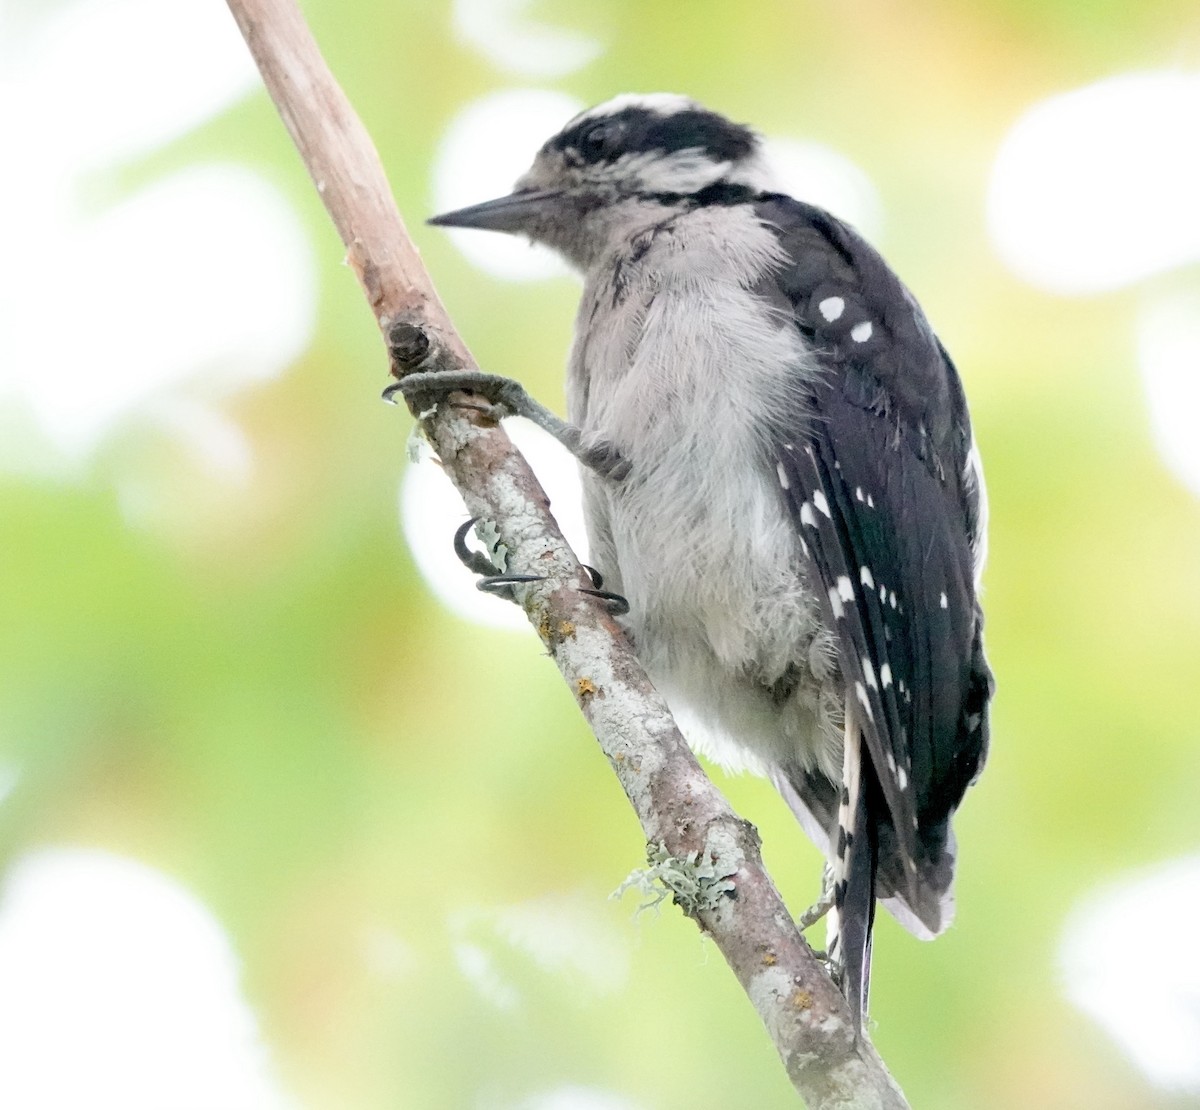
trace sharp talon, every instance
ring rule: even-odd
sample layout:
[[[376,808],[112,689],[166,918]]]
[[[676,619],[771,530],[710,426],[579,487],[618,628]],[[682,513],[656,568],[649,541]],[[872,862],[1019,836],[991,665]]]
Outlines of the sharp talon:
[[[467,546],[466,537],[479,518],[475,517],[469,519],[455,530],[453,545],[455,554],[467,569],[477,575],[485,577],[494,577],[496,568],[488,558],[482,553],[473,551]]]
[[[456,529],[453,538],[453,547],[456,555],[462,563],[470,569],[474,569],[474,564],[479,554],[474,552],[467,546],[466,539],[467,535],[478,521],[479,517],[471,517]]]
[[[586,564],[581,564],[589,577],[595,590],[602,590],[604,579],[600,572],[594,568]]]
[[[476,588],[484,592],[494,593],[502,595],[507,588],[512,585],[536,582],[545,580],[544,576],[518,574],[507,574],[503,575],[493,575],[481,578],[476,582]]]
[[[629,601],[621,595],[612,592],[595,589],[583,589],[578,592],[596,597],[607,603],[607,607],[611,615],[618,616],[627,614],[630,609]]]
[[[397,381],[389,385],[383,390],[381,395],[383,400],[388,403],[395,405],[399,403],[394,398],[398,392],[402,392],[402,387],[401,382]]]

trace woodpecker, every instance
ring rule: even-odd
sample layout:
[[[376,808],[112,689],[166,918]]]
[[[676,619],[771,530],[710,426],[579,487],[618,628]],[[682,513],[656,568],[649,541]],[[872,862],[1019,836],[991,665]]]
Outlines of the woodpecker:
[[[677,715],[693,747],[725,765],[769,776],[830,863],[830,954],[859,1033],[867,1013],[872,930],[877,898],[910,932],[929,940],[952,921],[956,848],[950,819],[986,758],[993,679],[983,650],[979,582],[986,552],[987,501],[960,376],[914,297],[881,257],[854,229],[820,208],[775,190],[757,133],[679,95],[621,95],[575,117],[545,143],[510,195],[433,218],[431,224],[519,234],[555,249],[582,275],[583,289],[567,371],[568,423],[554,418],[507,379],[459,374],[443,388],[474,388],[547,426],[580,457],[590,556],[609,587],[629,605],[623,620],[644,666]],[[405,392],[430,387],[428,374],[415,376]]]

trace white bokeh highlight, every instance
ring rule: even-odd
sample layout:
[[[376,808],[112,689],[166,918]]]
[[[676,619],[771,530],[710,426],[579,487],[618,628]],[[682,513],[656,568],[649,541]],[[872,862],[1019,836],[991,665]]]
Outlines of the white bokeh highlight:
[[[1000,146],[991,175],[987,205],[988,227],[997,252],[1016,275],[1036,287],[1059,294],[1086,295],[1114,289],[1200,259],[1200,123],[1200,74],[1149,72],[1116,76],[1035,104],[1016,122]]]
[[[137,428],[164,429],[222,481],[246,481],[254,453],[240,428],[223,415],[220,404],[232,394],[281,373],[309,343],[315,311],[317,278],[307,236],[287,201],[258,174],[237,165],[197,165],[167,174],[130,193],[112,173],[181,135],[234,102],[258,83],[253,66],[228,12],[204,0],[83,0],[34,14],[25,33],[0,40],[0,142],[19,173],[0,174],[0,236],[11,264],[0,270],[0,419],[11,434],[0,436],[0,468],[19,473],[73,477],[83,472],[115,434]]]
[[[1142,308],[1136,323],[1137,360],[1145,388],[1152,430],[1159,452],[1170,469],[1196,496],[1200,497],[1200,288],[1185,292],[1161,295]]]
[[[419,440],[419,461],[407,466],[400,489],[400,515],[403,532],[420,574],[436,597],[450,610],[464,619],[493,627],[528,631],[528,619],[518,606],[477,590],[475,576],[460,563],[452,550],[453,533],[468,516],[460,497],[429,449]],[[581,488],[576,462],[566,449],[541,429],[520,417],[504,420],[505,430],[530,464],[549,497],[552,512],[569,544],[582,561],[588,561],[586,533],[582,515]],[[483,550],[473,531],[467,538],[472,549]]]
[[[1190,856],[1135,875],[1092,894],[1070,915],[1060,946],[1060,960],[1067,997],[1107,1032],[1153,1083],[1170,1090],[1200,1093],[1200,949],[1195,942],[1195,922],[1200,916],[1200,856]],[[1136,926],[1150,914],[1153,920],[1153,948],[1148,952]]]
[[[210,912],[177,882],[140,863],[96,850],[46,849],[25,855],[9,869],[0,901],[0,1106],[37,1110],[85,1107],[93,1110],[284,1110],[297,1105],[281,1090],[261,1041],[257,1021],[241,992],[239,963],[227,936]]]
[[[528,169],[541,145],[583,107],[580,101],[561,93],[540,89],[512,89],[489,94],[469,103],[451,122],[438,145],[432,174],[434,213],[445,212],[509,194],[516,180]],[[515,281],[533,281],[568,273],[566,265],[548,248],[532,245],[522,237],[469,229],[443,229],[463,254],[480,269],[494,277]]]
[[[579,32],[533,20],[527,13],[533,0],[455,0],[453,7],[453,26],[458,37],[502,69],[529,77],[547,79],[561,78],[585,66],[599,57],[603,49],[601,42]]]
[[[536,972],[553,978],[569,998],[581,1003],[618,992],[627,984],[631,959],[623,936],[606,919],[597,916],[590,897],[581,894],[557,893],[506,906],[456,911],[447,922],[451,948],[458,971],[484,1000],[500,1011],[513,1012],[523,1004],[522,984]]]
[[[104,167],[144,154],[200,124],[256,87],[259,76],[227,9],[197,0],[79,0],[46,6],[45,18],[33,24],[27,35],[1,41],[6,133],[21,135],[23,148],[36,156],[34,161],[8,163],[34,172],[25,184],[54,183],[54,169],[66,171],[65,185],[78,167]],[[20,187],[20,182],[4,182],[4,188]]]
[[[316,292],[311,256],[300,227],[272,188],[251,172],[235,166],[202,166],[179,171],[90,220],[58,224],[54,250],[31,257],[24,273],[28,290],[52,288],[55,268],[69,257],[72,286],[91,292],[67,305],[57,297],[23,296],[0,335],[4,356],[0,392],[19,397],[56,455],[74,461],[87,460],[108,436],[130,420],[171,413],[176,420],[182,392],[212,401],[281,372],[308,344]],[[214,457],[218,463],[229,459],[228,442],[222,441]]]
[[[881,236],[884,226],[884,209],[880,193],[868,174],[846,156],[822,143],[785,137],[765,136],[763,142],[765,158],[776,179],[780,190],[806,202],[819,206],[852,225],[868,239],[875,240]]]

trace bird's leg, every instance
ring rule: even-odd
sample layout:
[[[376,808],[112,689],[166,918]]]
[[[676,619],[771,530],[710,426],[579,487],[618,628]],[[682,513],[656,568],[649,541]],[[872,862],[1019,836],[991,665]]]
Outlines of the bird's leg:
[[[629,474],[629,465],[613,445],[604,441],[584,443],[579,427],[560,418],[531,397],[518,381],[500,376],[472,370],[447,371],[418,371],[407,374],[383,390],[384,400],[392,401],[398,392],[415,405],[420,406],[430,401],[435,403],[454,391],[477,394],[487,405],[477,404],[471,407],[492,411],[497,419],[509,415],[522,416],[536,424],[556,439],[582,463],[603,477],[617,482]]]
[[[823,869],[821,891],[818,901],[808,908],[800,917],[797,922],[799,929],[803,932],[826,916],[834,904],[833,870],[830,864],[826,863]]]

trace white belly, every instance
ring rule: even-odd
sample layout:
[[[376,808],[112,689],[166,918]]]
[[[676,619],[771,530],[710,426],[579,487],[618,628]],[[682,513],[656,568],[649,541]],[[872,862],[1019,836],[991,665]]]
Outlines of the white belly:
[[[746,287],[767,258],[728,259],[709,269],[699,265],[691,240],[685,268],[677,265],[679,241],[670,239],[641,257],[636,271],[626,264],[620,298],[601,275],[585,289],[569,382],[570,416],[587,431],[610,439],[631,465],[630,475],[618,484],[585,472],[585,508],[594,560],[610,587],[629,599],[628,625],[641,660],[674,709],[693,744],[725,765],[742,765],[764,774],[774,765],[797,763],[840,773],[840,688],[832,639],[821,627],[820,609],[805,583],[798,541],[784,508],[766,431],[783,398],[809,371],[801,336]],[[604,305],[602,329],[587,325],[596,304]],[[696,272],[718,275],[698,282]]]

